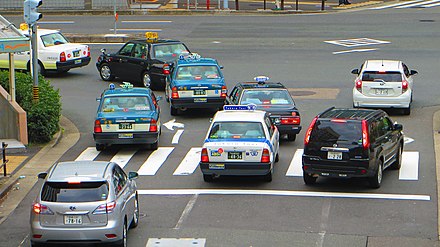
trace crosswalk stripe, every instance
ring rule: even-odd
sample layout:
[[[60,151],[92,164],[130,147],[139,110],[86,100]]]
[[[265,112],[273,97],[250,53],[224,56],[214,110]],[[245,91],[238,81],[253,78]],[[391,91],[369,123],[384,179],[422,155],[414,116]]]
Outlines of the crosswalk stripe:
[[[287,171],[286,176],[303,176],[302,163],[302,155],[304,150],[302,149],[297,149]]]
[[[401,167],[399,171],[399,180],[418,180],[418,176],[419,156],[419,152],[403,152],[402,157],[402,162]]]
[[[435,7],[440,5],[440,2],[436,1],[435,3],[429,4],[425,4],[419,7],[427,8],[434,7]]]
[[[382,6],[371,8],[372,9],[376,10],[390,8],[396,8],[394,7],[405,5],[419,2],[423,2],[425,0],[412,0],[414,1],[401,2],[394,4],[393,4]]]
[[[166,160],[167,158],[171,153],[174,149],[174,147],[159,147],[158,149],[153,152],[143,164],[138,171],[139,176],[140,175],[155,175],[158,170]]]
[[[396,9],[409,8],[418,6],[423,5],[434,3],[440,1],[438,0],[432,0],[428,1],[418,2],[414,3],[401,6],[395,7]]]
[[[97,151],[95,147],[89,147],[83,151],[75,160],[78,161],[89,161],[93,160],[99,155],[100,151]]]
[[[120,151],[110,160],[110,162],[114,162],[118,164],[121,168],[125,167],[125,166],[137,151],[137,149],[124,149]]]
[[[193,174],[199,163],[200,159],[201,148],[199,147],[193,147],[195,148],[191,148],[175,171],[174,171],[173,175],[188,175]]]

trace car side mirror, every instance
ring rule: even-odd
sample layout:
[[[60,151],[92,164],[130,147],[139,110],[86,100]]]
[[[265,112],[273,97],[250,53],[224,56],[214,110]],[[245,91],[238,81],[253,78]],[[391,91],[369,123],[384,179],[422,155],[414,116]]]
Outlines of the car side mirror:
[[[394,130],[397,130],[402,131],[403,129],[403,125],[401,124],[395,123],[394,126]]]
[[[351,72],[351,74],[355,74],[358,75],[359,73],[359,69],[353,69]]]
[[[212,123],[213,118],[211,118],[210,117],[209,122]]]
[[[47,172],[41,172],[43,173],[40,173],[36,176],[40,179],[45,179],[47,175]]]
[[[224,67],[225,66],[220,66],[220,69],[223,69]]]
[[[106,49],[104,48],[103,47],[100,51],[105,54],[106,53]]]
[[[96,101],[99,102],[102,100],[100,98],[96,98]]]
[[[158,101],[162,100],[162,96],[157,96],[156,99]]]
[[[139,177],[137,176],[139,176],[137,172],[131,171],[130,171],[128,175],[129,179],[135,179]]]
[[[410,75],[414,75],[418,74],[418,71],[414,70],[411,70],[410,73]]]

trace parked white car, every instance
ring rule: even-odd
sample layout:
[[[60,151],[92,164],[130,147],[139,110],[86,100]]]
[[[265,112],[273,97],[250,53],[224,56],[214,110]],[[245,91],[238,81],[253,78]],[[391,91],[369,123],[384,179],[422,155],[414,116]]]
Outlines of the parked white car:
[[[89,45],[70,43],[63,35],[60,31],[45,29],[37,29],[38,68],[39,72],[44,75],[47,71],[62,72],[66,72],[73,68],[83,67],[89,64],[91,59]],[[14,56],[14,62],[16,70],[23,70],[30,71],[30,51],[25,52],[17,52]],[[9,68],[8,53],[0,53],[0,68],[7,69]],[[27,36],[29,31],[23,29],[23,34]]]
[[[414,70],[409,70],[407,66],[402,61],[392,60],[367,60],[361,65],[360,69],[353,69],[351,73],[356,75],[353,91],[353,107],[389,108],[402,108],[405,115],[409,115],[411,110],[411,105],[413,98],[413,75],[417,74],[418,72]]]

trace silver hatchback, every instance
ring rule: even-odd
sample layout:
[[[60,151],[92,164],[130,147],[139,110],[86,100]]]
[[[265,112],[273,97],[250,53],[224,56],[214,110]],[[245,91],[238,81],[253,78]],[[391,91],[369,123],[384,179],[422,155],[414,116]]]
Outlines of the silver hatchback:
[[[38,195],[32,206],[30,215],[31,231],[31,246],[46,246],[50,244],[75,244],[112,244],[123,247],[127,246],[127,229],[138,226],[139,216],[139,207],[136,183],[134,179],[138,177],[137,172],[131,172],[127,175],[119,165],[113,162],[95,161],[74,161],[70,162],[61,162],[53,165],[48,173],[41,173],[37,176],[44,180]]]

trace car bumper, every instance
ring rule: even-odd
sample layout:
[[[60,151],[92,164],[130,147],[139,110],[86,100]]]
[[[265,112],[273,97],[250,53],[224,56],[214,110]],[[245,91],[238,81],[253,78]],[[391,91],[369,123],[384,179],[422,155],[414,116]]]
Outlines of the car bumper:
[[[384,108],[409,108],[411,101],[411,92],[407,91],[399,96],[393,97],[376,97],[366,96],[361,93],[357,90],[353,88],[353,103],[354,107],[361,107]]]
[[[91,60],[91,57],[82,57],[84,58],[79,58],[72,60],[71,60],[64,62],[57,62],[56,65],[58,71],[63,71],[74,68],[81,67],[85,66],[89,64]]]
[[[331,177],[343,178],[358,177],[370,177],[374,175],[374,169],[369,168],[369,160],[361,160],[339,161],[330,161],[322,160],[318,161],[312,160],[308,157],[303,156],[302,165],[303,171],[309,174],[316,174],[320,176]]]
[[[299,134],[302,128],[301,126],[295,125],[276,125],[280,134]]]
[[[107,145],[116,144],[150,144],[158,142],[159,138],[159,132],[127,132],[115,133],[111,132],[113,133],[94,133],[93,135],[94,139],[97,144],[109,144]],[[133,134],[132,138],[122,138],[118,135],[121,134]]]
[[[226,163],[199,163],[201,170],[204,175],[229,175],[242,176],[265,175],[269,173],[272,169],[272,165],[269,163],[259,163],[251,162],[253,163],[248,162],[238,163],[224,162]],[[222,169],[222,165],[224,165]]]
[[[218,108],[223,107],[224,104],[225,106],[225,99],[223,98],[212,98],[206,97],[208,98],[191,98],[171,99],[170,101],[171,105],[175,108]]]

